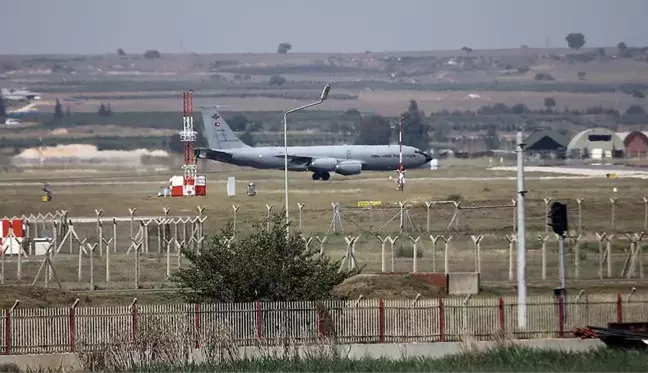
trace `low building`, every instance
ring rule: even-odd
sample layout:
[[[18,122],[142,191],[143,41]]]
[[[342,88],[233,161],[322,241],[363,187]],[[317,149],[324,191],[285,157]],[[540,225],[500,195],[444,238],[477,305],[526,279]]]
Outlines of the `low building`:
[[[626,155],[632,157],[640,156],[648,154],[648,137],[646,132],[636,131],[630,132],[624,132],[616,133],[622,138],[624,145],[624,150]]]
[[[622,138],[615,132],[606,128],[592,128],[580,132],[574,136],[568,144],[567,150],[569,158],[590,158],[595,159],[610,158],[622,155],[625,147]]]
[[[551,157],[564,158],[565,153],[569,142],[567,138],[555,131],[549,130],[541,130],[531,134],[524,140],[526,152],[531,155],[537,155]]]

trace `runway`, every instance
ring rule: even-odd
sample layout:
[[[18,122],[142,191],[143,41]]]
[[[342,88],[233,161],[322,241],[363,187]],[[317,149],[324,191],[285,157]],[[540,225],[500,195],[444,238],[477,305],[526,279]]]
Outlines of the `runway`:
[[[103,185],[107,186],[112,185],[116,186],[131,185],[148,185],[160,187],[168,184],[168,180],[158,180],[144,181],[130,180],[117,181],[95,180],[90,180],[84,181],[59,181],[47,182],[52,186],[84,186]],[[434,181],[511,181],[516,180],[516,176],[506,176],[494,177],[430,177],[406,178],[407,183],[413,182]],[[387,177],[365,178],[357,179],[346,177],[331,179],[330,182],[340,183],[344,182],[353,183],[394,182],[394,180]],[[525,180],[570,180],[596,178],[601,176],[584,176],[542,176],[540,177],[526,176]],[[0,187],[17,187],[42,186],[43,182],[25,181],[8,181],[6,182],[0,182]],[[226,184],[226,179],[219,180],[208,180],[208,184]],[[237,182],[246,182],[257,181],[250,179],[238,179]],[[264,179],[263,182],[272,181],[279,181],[279,179]],[[322,181],[313,181],[313,183],[326,183]]]
[[[606,178],[608,174],[615,174],[617,178],[627,178],[648,179],[648,171],[639,171],[628,167],[604,165],[594,165],[572,166],[567,165],[558,167],[540,166],[525,166],[525,180],[577,180],[597,178]],[[126,176],[123,180],[115,181],[116,176],[109,180],[106,176],[95,177],[99,180],[93,180],[92,176],[87,177],[76,177],[65,180],[48,182],[52,186],[84,186],[103,185],[107,186],[140,185],[162,186],[168,184],[168,180],[164,175],[158,180],[127,180]],[[408,177],[406,182],[453,181],[516,181],[516,174],[510,176],[481,176],[437,177],[433,176],[425,177]],[[335,184],[347,182],[354,183],[393,182],[388,176],[359,178],[334,175],[329,182]],[[44,184],[40,181],[21,181],[14,179],[0,182],[0,187],[19,187],[40,186]],[[208,179],[208,184],[225,184],[228,173],[224,172],[219,179]],[[486,170],[497,171],[516,172],[516,167],[493,167]],[[535,172],[561,174],[554,176],[534,176],[528,175]],[[239,178],[237,182],[260,182],[260,181],[248,178]],[[275,179],[265,179],[261,182],[270,181],[277,181],[281,178]],[[312,181],[316,183],[326,183],[322,181]],[[429,171],[432,175],[435,171]]]

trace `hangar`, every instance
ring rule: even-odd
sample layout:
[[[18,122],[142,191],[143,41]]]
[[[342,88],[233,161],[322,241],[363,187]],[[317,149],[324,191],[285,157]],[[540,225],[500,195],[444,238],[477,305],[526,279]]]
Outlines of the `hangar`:
[[[531,154],[551,154],[562,158],[567,150],[568,142],[567,138],[555,131],[549,130],[544,130],[531,133],[524,141],[525,145],[525,151]]]
[[[617,133],[621,138],[623,140],[625,153],[629,156],[638,156],[648,154],[648,137],[645,132],[637,131],[630,132],[625,132]]]
[[[619,155],[624,149],[623,139],[615,132],[606,128],[592,128],[580,132],[572,138],[568,145],[568,152],[571,158],[591,158],[595,159],[608,158]]]

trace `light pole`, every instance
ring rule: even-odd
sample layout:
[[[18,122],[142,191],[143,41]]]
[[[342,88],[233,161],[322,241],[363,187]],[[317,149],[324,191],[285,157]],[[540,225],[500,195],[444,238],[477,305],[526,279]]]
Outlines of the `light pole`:
[[[295,112],[317,105],[321,104],[328,96],[330,89],[330,84],[326,84],[323,89],[319,101],[315,102],[293,109],[284,112],[283,119],[284,145],[284,170],[285,204],[285,209],[286,229],[287,239],[289,236],[289,209],[288,186],[288,157],[287,134],[287,115],[291,113]]]

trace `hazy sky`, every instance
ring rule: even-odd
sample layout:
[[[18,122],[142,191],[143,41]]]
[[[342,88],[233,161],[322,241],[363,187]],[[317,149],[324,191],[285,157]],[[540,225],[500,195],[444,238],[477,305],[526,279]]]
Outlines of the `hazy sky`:
[[[0,0],[0,54],[33,53],[113,53],[119,47],[130,53],[140,53],[147,49],[157,49],[163,53],[181,53],[274,52],[279,42],[291,42],[294,52],[345,52],[410,50],[458,49],[465,45],[474,49],[519,47],[522,43],[534,47],[562,47],[566,45],[564,38],[569,32],[584,32],[588,46],[613,46],[621,40],[632,46],[648,46],[648,23],[644,20],[648,12],[648,0],[345,0]]]

